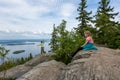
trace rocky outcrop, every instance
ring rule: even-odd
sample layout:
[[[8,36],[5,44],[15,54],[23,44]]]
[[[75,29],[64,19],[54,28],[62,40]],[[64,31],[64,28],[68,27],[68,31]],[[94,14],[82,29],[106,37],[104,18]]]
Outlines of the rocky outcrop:
[[[52,61],[43,63],[39,65],[35,68],[29,72],[25,74],[25,75],[18,79],[16,80],[120,80],[120,75],[119,77],[120,71],[120,50],[115,50],[107,48],[101,47],[100,47],[98,51],[82,51],[78,52],[78,53],[73,59],[71,63],[65,66],[64,64],[56,62],[57,61]]]
[[[27,62],[24,66],[29,66],[30,68],[30,70],[28,71],[23,75],[16,80],[120,80],[120,50],[115,50],[103,47],[99,47],[99,50],[97,51],[81,51],[76,54],[72,61],[72,62],[67,65],[64,64],[60,62],[58,62],[54,60],[50,60],[50,59],[46,61],[47,60],[43,60],[42,64],[38,59],[37,61],[36,58],[33,62],[31,61],[31,63]],[[34,62],[35,61],[36,59],[36,62]],[[40,64],[37,64],[38,63]]]
[[[53,59],[51,54],[41,54],[43,55],[40,54],[38,55],[36,55],[36,57],[29,61],[24,64],[26,66],[33,66],[33,67],[41,63],[49,61]]]
[[[113,49],[103,48],[102,47],[98,49],[100,50],[96,52],[97,51],[90,51],[82,53],[85,56],[85,54],[87,54],[87,58],[85,57],[85,58],[83,57],[80,59],[75,60],[65,67],[62,71],[58,79],[56,80],[120,80],[120,59],[119,61],[120,57],[120,51],[112,50]],[[75,56],[78,58],[78,56],[83,56],[80,53]],[[89,56],[89,58],[88,58],[88,54],[92,56]]]
[[[7,72],[6,77],[7,78],[17,78],[24,74],[25,73],[32,69],[32,67],[22,65],[18,65],[20,66],[17,66],[6,71]],[[0,73],[0,77],[2,78],[3,77],[3,73],[4,71]]]
[[[31,70],[20,78],[16,80],[57,80],[58,76],[60,75],[61,69],[63,69],[65,66],[66,65],[60,62],[58,62],[54,60],[48,62],[46,62],[38,65]]]
[[[34,67],[39,64],[45,62],[52,60],[52,56],[51,58],[52,55],[46,54],[42,55],[38,54],[40,55],[34,56],[36,57],[22,65],[17,66],[8,70],[7,71],[6,77],[8,78],[12,78],[10,77],[14,78],[18,78],[22,76],[24,74],[29,71]],[[0,77],[3,77],[3,73],[5,71],[0,72]]]

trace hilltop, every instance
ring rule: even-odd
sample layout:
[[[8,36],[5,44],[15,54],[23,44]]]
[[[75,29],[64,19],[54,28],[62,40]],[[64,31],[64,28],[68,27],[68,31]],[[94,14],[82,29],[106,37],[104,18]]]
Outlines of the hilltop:
[[[8,70],[7,77],[17,77],[17,80],[120,80],[120,75],[119,77],[120,71],[120,50],[115,50],[103,47],[99,47],[99,50],[97,51],[82,51],[78,52],[78,54],[73,58],[72,62],[67,65],[63,64],[65,63],[54,61],[56,60],[52,60],[51,55],[39,55],[37,56],[33,59],[26,63],[22,65],[20,65]],[[2,72],[1,71],[0,76],[2,76]]]

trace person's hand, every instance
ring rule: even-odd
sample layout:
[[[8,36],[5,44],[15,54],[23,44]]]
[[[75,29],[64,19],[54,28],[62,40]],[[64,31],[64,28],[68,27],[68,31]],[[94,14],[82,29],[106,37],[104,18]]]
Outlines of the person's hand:
[[[83,47],[85,45],[80,46]]]

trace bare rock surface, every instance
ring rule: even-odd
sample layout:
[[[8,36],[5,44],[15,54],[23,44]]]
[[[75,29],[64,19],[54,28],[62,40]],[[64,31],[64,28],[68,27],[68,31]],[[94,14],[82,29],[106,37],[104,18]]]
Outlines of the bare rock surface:
[[[24,64],[26,66],[33,66],[33,67],[41,63],[46,62],[52,60],[52,57],[51,56],[53,55],[49,54],[43,54],[41,55],[36,55],[36,57],[29,61]]]
[[[60,62],[58,62],[54,60],[51,61],[42,63],[38,65],[31,70],[20,78],[16,80],[57,80],[58,76],[60,75],[61,69],[65,67],[65,64],[64,64]]]
[[[9,78],[18,78],[19,77],[31,69],[33,68],[31,67],[22,65],[18,65],[20,66],[17,66],[8,70],[7,71],[6,77]],[[0,73],[0,77],[2,78],[4,73],[2,73],[5,71],[3,71],[1,72]]]
[[[37,65],[41,63],[46,62],[52,60],[52,59],[51,55],[47,54],[41,55],[40,54],[34,57],[34,58],[22,65],[19,65],[8,70],[7,71],[6,77],[8,78],[12,78],[10,77],[14,78],[18,78],[30,70]],[[5,71],[0,72],[0,77],[3,77],[3,73]]]
[[[17,73],[17,68],[14,69],[10,71],[8,69],[9,74],[16,75],[14,74],[18,75],[16,76],[21,75],[16,79],[19,80],[120,80],[120,50],[118,49],[116,50],[103,47],[99,47],[99,50],[97,51],[81,51],[76,54],[73,59],[72,62],[67,65],[63,64],[62,62],[58,62],[54,60],[51,60],[51,56],[50,58],[49,56],[40,58],[40,56],[38,56],[39,58],[37,59],[35,58],[29,62],[28,62],[23,65],[17,66],[18,67],[18,71]],[[25,74],[20,75],[22,72]],[[16,73],[12,73],[12,71],[14,72]],[[13,70],[16,70],[16,72],[14,71]],[[18,73],[19,71],[21,73]],[[0,75],[1,77],[1,72]],[[45,59],[42,59],[43,58]]]
[[[115,50],[107,48],[100,47],[98,51],[94,51],[82,52],[83,53],[79,52],[75,57],[77,57],[77,60],[74,60],[68,65],[64,69],[61,73],[61,74],[57,80],[120,80],[120,50]],[[88,54],[92,55],[87,58],[85,57],[85,58],[83,57],[80,59],[78,59],[78,56],[82,56],[80,55],[83,54],[85,56],[84,52],[85,53],[88,55]]]

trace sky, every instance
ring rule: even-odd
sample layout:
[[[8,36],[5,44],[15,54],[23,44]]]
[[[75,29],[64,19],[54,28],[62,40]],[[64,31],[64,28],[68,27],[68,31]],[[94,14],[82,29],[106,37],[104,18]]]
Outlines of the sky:
[[[80,0],[0,0],[0,39],[5,39],[22,38],[42,38],[38,36],[40,35],[39,34],[46,34],[46,35],[51,33],[53,28],[53,24],[56,24],[56,26],[60,24],[62,20],[63,19],[67,21],[67,30],[71,30],[73,27],[77,27],[78,23],[79,22],[75,19],[78,15],[77,9],[80,2]],[[98,6],[98,2],[101,0],[87,0],[87,4],[88,6],[87,10],[90,11],[94,12],[93,13],[92,15],[94,15],[96,12]],[[114,11],[116,12],[120,12],[120,6],[119,8],[120,0],[111,0],[111,1],[110,5],[115,7]],[[120,13],[117,18],[116,16],[116,21],[120,21]],[[45,37],[44,35],[42,36]]]

